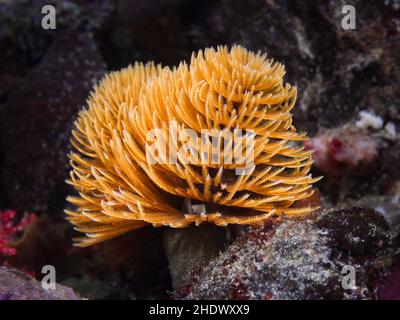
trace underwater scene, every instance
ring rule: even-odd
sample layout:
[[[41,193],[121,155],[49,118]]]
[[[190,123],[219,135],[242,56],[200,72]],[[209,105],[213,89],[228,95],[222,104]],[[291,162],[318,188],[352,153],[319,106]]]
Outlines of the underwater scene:
[[[12,300],[114,300],[157,301],[146,305],[145,315],[182,317],[191,315],[230,314],[248,315],[253,307],[243,300],[400,300],[400,1],[315,0],[0,0],[0,306]],[[232,300],[223,309],[211,307],[193,308],[193,301],[213,300],[214,307],[223,300]],[[174,301],[190,300],[191,312],[174,305]]]

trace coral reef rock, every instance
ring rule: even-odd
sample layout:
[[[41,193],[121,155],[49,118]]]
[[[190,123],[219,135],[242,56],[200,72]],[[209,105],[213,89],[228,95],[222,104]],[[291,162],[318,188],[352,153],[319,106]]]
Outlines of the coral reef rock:
[[[228,249],[205,266],[197,275],[193,276],[193,280],[175,292],[175,298],[196,299],[373,299],[377,297],[378,283],[382,275],[381,269],[388,254],[390,241],[389,227],[383,216],[372,209],[354,207],[350,209],[330,211],[326,210],[312,217],[302,220],[283,220],[268,227],[252,229],[238,237]]]
[[[378,293],[379,299],[386,300],[400,300],[400,263],[394,271],[383,281],[383,283],[379,289]]]
[[[46,53],[42,63],[32,71],[25,84],[11,96],[1,121],[4,129],[2,142],[4,155],[4,177],[8,201],[12,207],[18,210],[51,210],[55,202],[58,206],[61,199],[65,198],[65,185],[64,180],[67,175],[67,154],[69,137],[73,120],[84,103],[91,87],[104,72],[105,66],[95,44],[92,34],[78,30],[73,30],[60,35]]]
[[[15,300],[79,300],[81,299],[71,288],[57,284],[55,289],[44,289],[39,281],[16,269],[3,267],[0,266],[0,299]]]
[[[296,114],[306,122],[309,129],[320,125],[331,128],[344,123],[357,115],[360,110],[371,108],[374,113],[385,118],[389,117],[398,121],[396,90],[400,82],[399,71],[400,47],[398,47],[400,7],[395,1],[369,1],[353,0],[345,1],[333,0],[316,2],[312,0],[290,0],[276,1],[241,0],[235,1],[223,0],[209,9],[204,25],[198,27],[204,31],[203,43],[215,41],[220,44],[240,44],[254,50],[267,50],[268,54],[283,62],[288,70],[289,81],[298,85],[300,96],[300,107]],[[344,5],[352,5],[356,9],[357,19],[356,30],[344,30],[340,24],[344,16],[341,11]]]

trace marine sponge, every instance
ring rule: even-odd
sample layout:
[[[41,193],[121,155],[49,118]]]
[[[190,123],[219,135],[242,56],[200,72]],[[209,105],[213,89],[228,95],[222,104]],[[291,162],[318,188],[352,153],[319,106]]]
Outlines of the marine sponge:
[[[296,88],[283,82],[284,66],[267,58],[265,54],[251,52],[240,46],[222,47],[200,51],[193,55],[190,64],[182,63],[172,70],[151,64],[136,64],[120,71],[111,73],[95,88],[88,101],[88,108],[81,111],[76,122],[71,142],[75,149],[70,155],[72,170],[68,182],[75,187],[80,196],[68,196],[68,201],[78,207],[76,211],[66,210],[69,219],[78,231],[86,233],[87,237],[78,238],[76,244],[82,246],[91,245],[149,224],[156,226],[185,227],[192,223],[199,224],[207,221],[223,227],[229,224],[257,224],[271,216],[284,214],[290,216],[306,214],[316,209],[309,206],[297,206],[296,201],[312,196],[312,183],[318,180],[309,175],[312,151],[296,145],[296,141],[308,140],[305,133],[297,133],[292,123],[291,109],[295,106]],[[238,149],[247,154],[239,161],[227,161],[236,159]],[[241,136],[234,134],[228,139],[235,129],[246,133]],[[147,135],[153,131],[158,133],[158,137]],[[196,136],[190,137],[188,130]]]

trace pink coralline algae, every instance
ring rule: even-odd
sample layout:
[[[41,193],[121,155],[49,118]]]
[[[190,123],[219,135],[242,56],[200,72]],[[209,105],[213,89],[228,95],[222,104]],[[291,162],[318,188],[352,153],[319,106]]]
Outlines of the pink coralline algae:
[[[27,214],[18,222],[16,222],[16,212],[12,210],[8,210],[4,211],[0,211],[0,256],[4,256],[6,257],[13,256],[17,254],[16,250],[10,243],[13,241],[17,240],[19,235],[25,231],[37,218],[34,213]]]
[[[305,142],[306,149],[315,149],[313,156],[314,164],[320,171],[329,176],[333,177],[337,177],[349,172],[354,175],[359,176],[363,175],[369,171],[368,169],[372,167],[374,160],[378,155],[380,141],[379,139],[360,132],[353,132],[346,128],[339,128],[337,129],[328,129],[323,131],[313,138]]]

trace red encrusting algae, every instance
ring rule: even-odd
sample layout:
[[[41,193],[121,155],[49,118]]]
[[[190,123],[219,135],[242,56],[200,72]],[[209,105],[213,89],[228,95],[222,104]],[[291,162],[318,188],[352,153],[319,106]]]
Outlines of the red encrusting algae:
[[[38,217],[33,213],[23,215],[25,216],[18,222],[16,222],[16,212],[12,210],[6,210],[4,211],[0,211],[0,256],[7,256],[5,257],[14,256],[18,253],[17,252],[16,248],[12,245],[12,241],[16,241],[22,232],[23,233]]]

